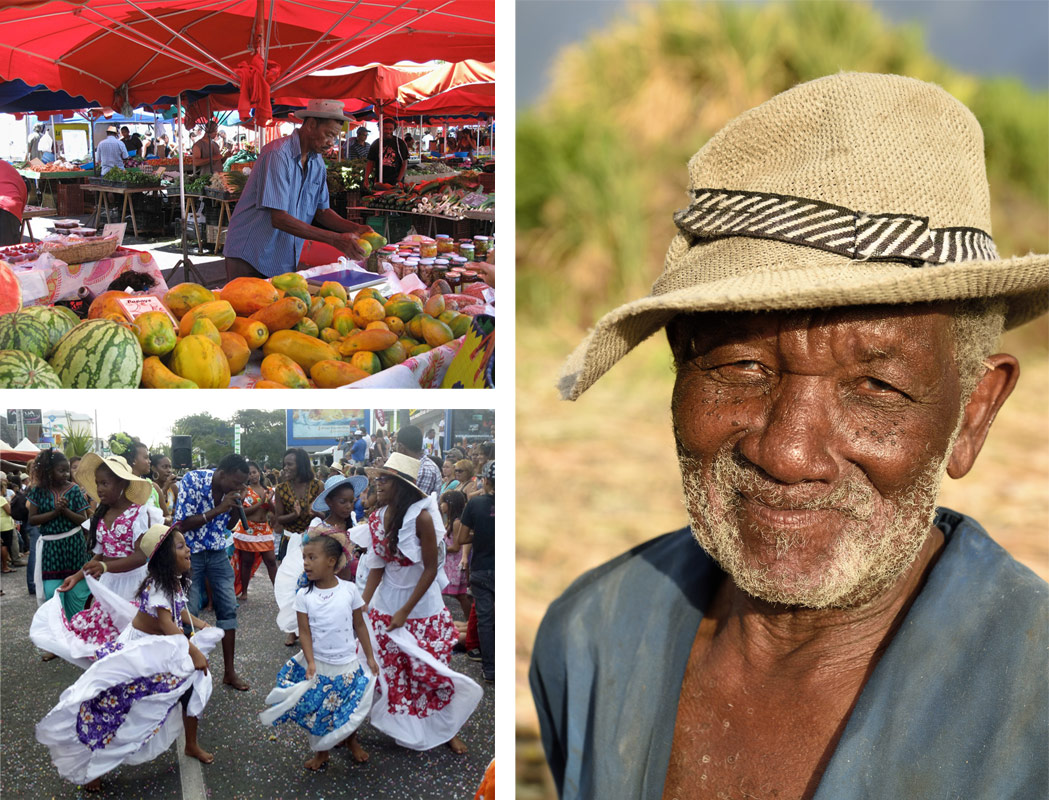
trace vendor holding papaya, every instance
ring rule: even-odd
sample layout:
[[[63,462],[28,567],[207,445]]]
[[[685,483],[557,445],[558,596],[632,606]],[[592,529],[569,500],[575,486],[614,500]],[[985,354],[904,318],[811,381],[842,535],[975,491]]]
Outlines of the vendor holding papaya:
[[[321,154],[332,146],[347,117],[343,112],[343,103],[335,100],[311,100],[307,108],[295,114],[304,123],[290,135],[264,146],[254,166],[230,222],[224,248],[227,277],[271,277],[296,269],[305,239],[330,244],[353,260],[366,254],[357,241],[370,228],[350,222],[330,208],[325,165]]]

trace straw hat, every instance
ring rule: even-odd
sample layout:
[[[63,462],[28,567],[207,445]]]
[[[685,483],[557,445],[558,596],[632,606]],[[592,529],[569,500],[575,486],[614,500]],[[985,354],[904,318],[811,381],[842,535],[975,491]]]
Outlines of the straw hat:
[[[146,556],[147,561],[151,559],[160,545],[166,538],[173,528],[160,524],[155,524],[148,529],[140,538],[138,544],[138,549]]]
[[[151,495],[153,487],[149,480],[134,475],[126,461],[122,457],[112,456],[103,459],[99,454],[92,452],[85,455],[76,469],[76,480],[95,501],[99,501],[95,477],[96,469],[103,464],[119,478],[130,482],[124,493],[128,500],[141,506],[147,503]]]
[[[1000,260],[991,237],[990,202],[983,155],[983,135],[977,120],[963,104],[936,85],[896,75],[842,73],[795,86],[731,121],[689,161],[689,207],[674,216],[679,231],[670,244],[663,271],[648,297],[629,302],[605,315],[566,361],[559,384],[563,398],[575,399],[630,350],[682,312],[780,310],[876,304],[901,304],[973,298],[1003,298],[1007,303],[1006,328],[1013,328],[1045,312],[1049,298],[1049,256],[1036,254]]]
[[[390,475],[399,479],[410,487],[423,499],[428,495],[416,484],[421,461],[400,453],[392,453],[382,467],[365,468],[368,476],[374,478],[380,475]]]
[[[351,116],[344,114],[344,103],[336,100],[320,99],[310,99],[306,109],[295,112],[294,116],[301,120],[309,118],[330,119],[342,122],[354,120]]]
[[[352,486],[355,496],[359,496],[368,485],[368,478],[358,475],[345,477],[340,474],[331,476],[325,481],[324,489],[314,501],[311,507],[314,512],[324,513],[330,510],[326,498],[334,491],[344,485]]]

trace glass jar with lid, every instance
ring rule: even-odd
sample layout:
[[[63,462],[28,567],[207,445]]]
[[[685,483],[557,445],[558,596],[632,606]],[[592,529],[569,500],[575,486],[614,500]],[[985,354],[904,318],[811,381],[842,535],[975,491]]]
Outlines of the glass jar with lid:
[[[419,260],[418,273],[421,281],[428,286],[432,284],[434,280],[434,267],[436,259],[432,258],[423,258]]]
[[[489,237],[482,235],[473,236],[475,254],[473,260],[478,261],[484,261],[488,251],[489,245]]]
[[[421,258],[435,258],[437,255],[437,242],[434,240],[422,240],[419,245],[419,254]]]
[[[448,234],[438,234],[436,238],[437,255],[441,255],[451,253],[455,251],[455,243]]]
[[[473,243],[464,243],[459,244],[459,255],[468,261],[473,261],[475,258],[475,247]]]

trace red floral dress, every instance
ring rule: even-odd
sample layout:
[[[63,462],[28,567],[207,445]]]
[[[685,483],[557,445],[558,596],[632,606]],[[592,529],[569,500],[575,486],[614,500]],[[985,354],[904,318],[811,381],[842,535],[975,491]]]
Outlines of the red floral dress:
[[[395,737],[401,745],[417,749],[428,749],[448,741],[469,717],[480,698],[481,689],[471,680],[449,668],[452,650],[459,638],[436,578],[412,610],[402,629],[388,630],[392,617],[408,600],[418,584],[424,570],[421,548],[415,529],[415,521],[422,509],[430,512],[438,539],[445,534],[434,498],[426,498],[410,506],[398,536],[397,553],[390,552],[382,524],[385,508],[378,509],[369,516],[367,524],[351,530],[351,541],[368,547],[364,567],[383,569],[383,578],[371,602],[368,619],[375,638],[376,656],[381,668],[381,680],[372,714],[372,725]]]

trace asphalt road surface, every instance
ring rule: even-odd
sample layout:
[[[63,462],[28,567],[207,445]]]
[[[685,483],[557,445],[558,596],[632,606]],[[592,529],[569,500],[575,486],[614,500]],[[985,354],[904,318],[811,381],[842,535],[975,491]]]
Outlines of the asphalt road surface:
[[[483,682],[480,665],[461,654],[452,655],[452,668],[475,679],[484,689],[483,699],[460,733],[470,750],[459,756],[443,746],[422,753],[404,749],[365,722],[358,735],[371,760],[364,764],[355,763],[344,748],[334,751],[326,769],[318,774],[307,771],[302,764],[310,755],[306,732],[294,724],[264,728],[257,716],[283,662],[299,650],[283,645],[284,635],[275,625],[277,608],[264,568],[251,581],[248,602],[240,606],[235,664],[239,673],[253,686],[250,692],[239,692],[221,684],[223,667],[221,648],[216,648],[209,659],[216,686],[199,724],[199,743],[215,755],[215,763],[205,766],[184,757],[180,746],[174,746],[150,763],[121,767],[103,777],[101,792],[89,793],[59,777],[51,763],[48,749],[35,740],[34,727],[82,671],[58,658],[44,664],[27,633],[37,603],[26,591],[23,567],[0,581],[6,596],[0,599],[0,794],[5,800],[61,798],[136,798],[192,800],[334,800],[341,798],[380,798],[384,800],[448,800],[472,797],[494,752],[494,687]],[[462,618],[457,601],[448,605],[456,619]],[[212,612],[201,612],[204,619],[214,623]]]

